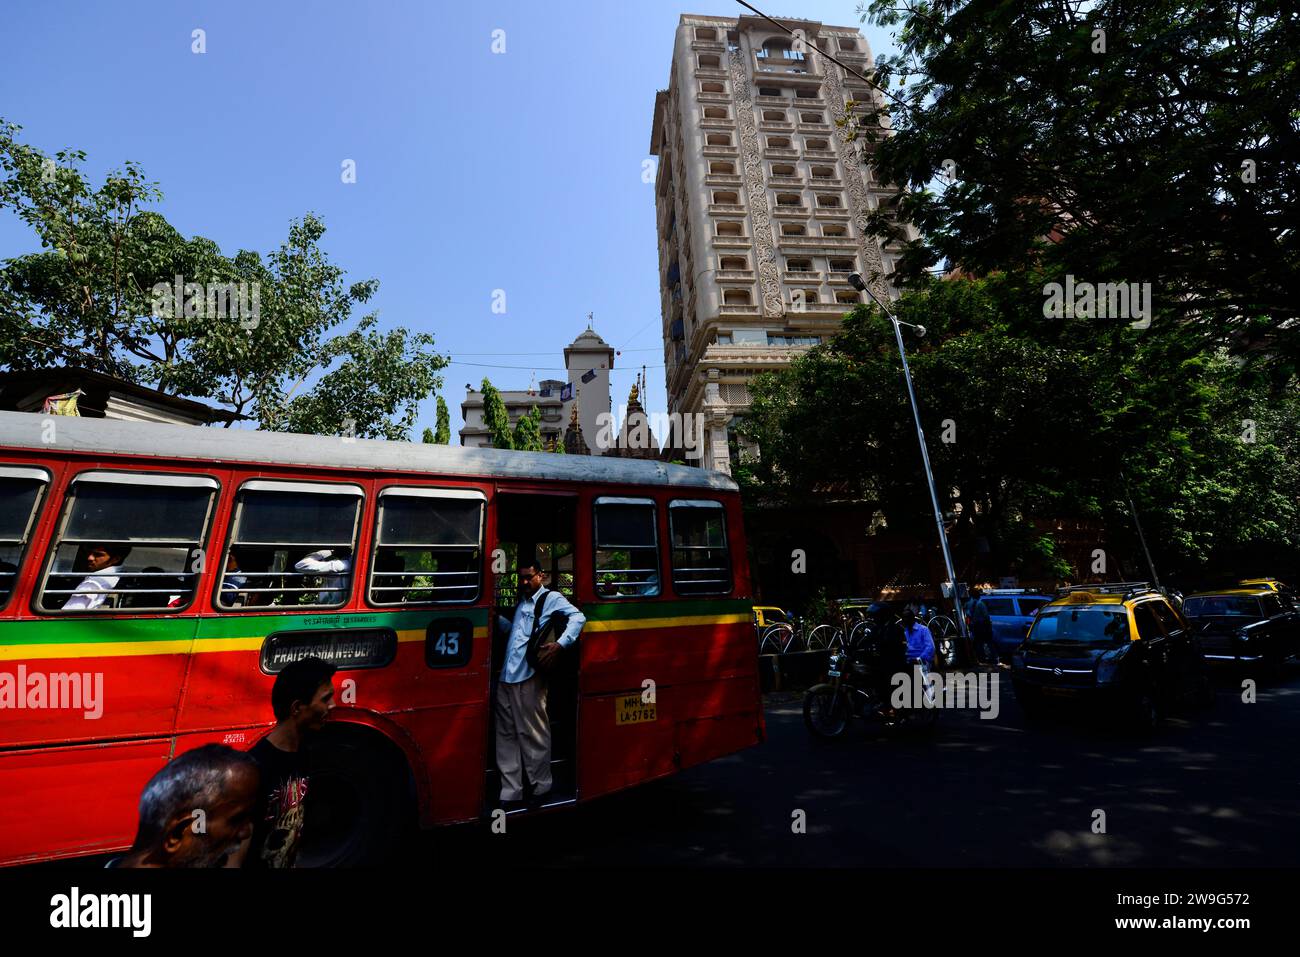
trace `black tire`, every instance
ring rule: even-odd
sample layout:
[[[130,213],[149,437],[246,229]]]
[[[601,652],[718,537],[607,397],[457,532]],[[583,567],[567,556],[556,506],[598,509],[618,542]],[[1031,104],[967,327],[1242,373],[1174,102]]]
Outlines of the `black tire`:
[[[805,693],[803,710],[805,724],[809,731],[818,737],[828,740],[838,738],[847,730],[851,717],[851,710],[847,692],[827,684],[820,684],[812,687]]]
[[[404,760],[396,756],[394,747],[379,737],[347,731],[325,730],[311,748],[311,770],[302,845],[297,862],[298,867],[367,867],[392,863],[413,844],[410,839],[416,827],[414,786]]]

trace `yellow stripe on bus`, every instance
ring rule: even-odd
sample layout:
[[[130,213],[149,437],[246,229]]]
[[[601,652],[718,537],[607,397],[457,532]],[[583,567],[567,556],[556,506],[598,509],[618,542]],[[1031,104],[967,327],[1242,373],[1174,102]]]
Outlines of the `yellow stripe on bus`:
[[[748,623],[752,621],[752,615],[742,613],[731,615],[718,615],[610,620],[610,621],[588,621],[583,628],[583,632],[608,632],[665,628],[698,625],[710,625]]]
[[[203,638],[192,640],[50,644],[14,645],[0,645],[0,660],[111,657],[242,651],[255,651],[260,649],[266,638],[265,637]],[[398,643],[424,641],[427,633],[422,629],[397,631]],[[474,630],[474,638],[485,638],[488,632],[485,626]]]

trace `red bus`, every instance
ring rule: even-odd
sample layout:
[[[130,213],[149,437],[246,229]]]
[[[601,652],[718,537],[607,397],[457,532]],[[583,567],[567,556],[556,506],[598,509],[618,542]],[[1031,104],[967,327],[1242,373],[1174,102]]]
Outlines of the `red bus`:
[[[756,744],[764,735],[741,507],[736,485],[722,473],[652,462],[0,412],[0,865],[120,851],[133,841],[138,797],[147,779],[175,755],[211,741],[248,749],[271,727],[270,688],[283,665],[311,653],[335,663],[336,708],[313,754],[314,832],[300,864],[360,863],[410,826],[465,822],[490,814],[497,794],[490,692],[502,651],[492,616],[514,609],[517,559],[534,556],[587,619],[570,670],[553,676],[549,697],[557,804],[590,800]],[[325,548],[353,556],[349,573],[325,578],[294,570],[302,556]],[[84,594],[96,547],[116,556],[93,601]]]

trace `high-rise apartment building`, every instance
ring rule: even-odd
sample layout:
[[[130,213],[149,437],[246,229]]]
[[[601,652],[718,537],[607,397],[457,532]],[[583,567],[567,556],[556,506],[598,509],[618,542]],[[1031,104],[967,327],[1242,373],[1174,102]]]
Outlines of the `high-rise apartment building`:
[[[731,18],[683,15],[677,27],[669,86],[656,97],[650,152],[658,157],[656,196],[668,412],[704,415],[706,433],[704,467],[727,470],[736,445],[731,432],[749,402],[747,383],[756,373],[785,366],[796,353],[833,335],[860,295],[847,281],[854,271],[864,275],[878,296],[896,295],[887,279],[898,251],[865,232],[866,216],[897,189],[875,182],[863,159],[867,138],[851,141],[835,120],[872,110],[882,99],[868,84],[817,52],[825,51],[864,75],[873,62],[866,40],[856,28],[827,26],[815,21],[780,19],[794,37],[758,16]]]

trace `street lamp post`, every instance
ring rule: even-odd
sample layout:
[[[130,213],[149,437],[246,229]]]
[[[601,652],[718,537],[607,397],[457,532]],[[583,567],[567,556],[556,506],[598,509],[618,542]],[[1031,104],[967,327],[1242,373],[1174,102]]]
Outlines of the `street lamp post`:
[[[917,436],[936,522],[940,542],[960,633],[963,639],[968,639],[967,623],[958,593],[956,577],[937,494],[909,366],[907,360],[901,330],[901,325],[907,325],[917,330],[919,336],[925,335],[925,327],[899,320],[893,314],[876,296],[859,274],[853,273],[848,277],[851,285],[868,295],[892,322],[903,367],[905,381],[914,418]]]

